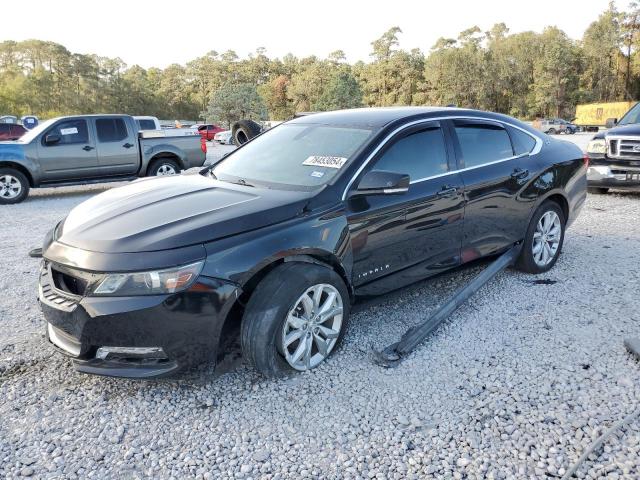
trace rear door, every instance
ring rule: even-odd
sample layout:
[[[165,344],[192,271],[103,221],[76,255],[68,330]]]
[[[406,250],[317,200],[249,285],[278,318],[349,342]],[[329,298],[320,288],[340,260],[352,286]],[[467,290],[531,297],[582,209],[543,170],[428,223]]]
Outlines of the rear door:
[[[44,182],[71,180],[98,176],[99,172],[94,133],[86,118],[72,118],[59,121],[43,133],[37,141],[38,158],[45,177]],[[60,140],[54,144],[45,143],[46,136],[56,135]]]
[[[454,143],[465,191],[466,204],[464,215],[464,236],[462,244],[462,260],[467,261],[495,253],[523,238],[530,212],[535,202],[535,196],[529,196],[523,193],[538,169],[534,158],[529,156],[529,152],[535,147],[536,141],[530,134],[498,122],[479,120],[453,120]]]
[[[139,157],[139,153],[137,147],[137,133],[127,123],[124,117],[97,117],[93,120],[97,138],[97,145],[98,161],[100,169],[103,175],[121,175],[134,174],[138,171]]]
[[[452,149],[448,148],[444,129],[439,122],[426,122],[418,126],[409,128],[390,141],[370,163],[363,173],[374,170],[408,174],[411,182],[408,193],[397,195],[355,197],[348,200],[348,219],[350,226],[354,259],[353,275],[355,285],[360,286],[388,275],[405,271],[410,267],[414,267],[404,283],[409,283],[441,270],[458,264],[462,237],[463,211],[463,185],[459,174],[451,171],[454,164]],[[357,179],[352,188],[357,188]]]

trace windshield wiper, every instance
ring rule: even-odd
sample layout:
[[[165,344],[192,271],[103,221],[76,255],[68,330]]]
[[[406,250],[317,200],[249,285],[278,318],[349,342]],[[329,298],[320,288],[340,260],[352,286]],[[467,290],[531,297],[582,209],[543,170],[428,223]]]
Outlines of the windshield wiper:
[[[238,184],[239,185],[251,187],[255,187],[255,185],[249,183],[245,180],[241,178],[240,178],[236,181],[228,181],[228,183]]]

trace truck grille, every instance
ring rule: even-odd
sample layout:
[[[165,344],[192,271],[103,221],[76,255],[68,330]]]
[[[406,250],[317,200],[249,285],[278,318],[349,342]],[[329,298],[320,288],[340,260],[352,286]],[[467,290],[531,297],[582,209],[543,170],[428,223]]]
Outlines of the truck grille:
[[[638,164],[640,167],[640,138],[620,137],[607,137],[608,147],[608,156],[611,158],[634,160],[638,160]],[[635,162],[631,163],[635,165]]]

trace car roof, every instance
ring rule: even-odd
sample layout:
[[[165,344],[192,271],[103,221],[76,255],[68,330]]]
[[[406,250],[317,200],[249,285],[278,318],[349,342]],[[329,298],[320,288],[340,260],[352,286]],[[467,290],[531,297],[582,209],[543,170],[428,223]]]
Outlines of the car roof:
[[[515,120],[503,115],[484,111],[451,107],[427,107],[409,106],[407,107],[392,107],[360,108],[308,114],[289,121],[288,124],[319,124],[347,126],[364,126],[372,128],[381,128],[393,122],[415,118],[423,118],[445,116],[479,116],[493,118],[497,120]]]

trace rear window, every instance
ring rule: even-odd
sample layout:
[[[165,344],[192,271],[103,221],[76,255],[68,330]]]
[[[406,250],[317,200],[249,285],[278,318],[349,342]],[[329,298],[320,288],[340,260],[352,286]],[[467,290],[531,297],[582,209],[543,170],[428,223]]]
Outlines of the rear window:
[[[127,130],[123,119],[119,118],[107,118],[105,119],[96,119],[96,126],[97,134],[99,142],[111,142],[123,140],[127,137]]]
[[[142,119],[137,121],[139,128],[139,130],[154,130],[156,129],[156,125],[154,121],[150,119]]]
[[[514,150],[516,155],[521,155],[529,153],[535,148],[536,142],[532,136],[518,129],[509,126],[509,134],[510,134]]]
[[[10,132],[11,128],[11,126],[10,124],[6,124],[0,123],[0,133],[6,133]]]
[[[456,124],[455,130],[459,143],[464,163],[465,168],[478,166],[499,160],[509,158],[513,156],[513,150],[509,136],[505,129],[491,124]]]

